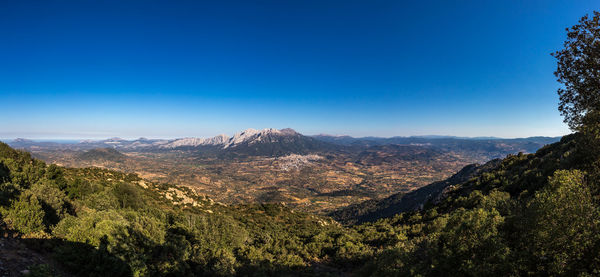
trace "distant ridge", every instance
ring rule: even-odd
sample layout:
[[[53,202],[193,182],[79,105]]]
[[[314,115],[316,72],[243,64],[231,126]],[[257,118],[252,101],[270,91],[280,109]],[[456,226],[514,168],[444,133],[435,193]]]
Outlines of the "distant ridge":
[[[515,154],[519,152],[531,153],[543,146],[558,141],[560,137],[536,137],[511,139],[479,137],[475,138],[465,138],[446,136],[423,136],[383,138],[379,137],[372,137],[354,138],[350,136],[333,136],[327,135],[305,136],[290,128],[280,129],[268,128],[263,130],[247,129],[237,133],[230,137],[224,134],[208,138],[197,138],[193,137],[172,139],[150,139],[142,137],[134,140],[128,140],[116,137],[97,141],[88,140],[68,143],[44,142],[22,139],[17,139],[9,143],[12,147],[33,150],[54,149],[73,150],[82,151],[98,148],[113,148],[123,152],[140,151],[160,152],[165,151],[194,151],[201,155],[226,157],[247,156],[276,156],[290,154],[308,154],[317,152],[340,151],[348,151],[353,152],[370,147],[389,145],[402,145],[434,148],[447,152],[460,152],[472,158],[477,157],[471,161],[484,162],[494,158],[501,158],[509,154]]]
[[[483,149],[487,151],[493,151],[502,149],[514,152],[523,152],[530,153],[535,152],[541,146],[557,142],[563,137],[549,137],[537,136],[525,138],[514,138],[510,139],[491,137],[474,137],[470,138],[447,136],[429,136],[391,137],[387,138],[379,137],[366,137],[356,138],[348,136],[317,135],[312,137],[319,140],[335,144],[349,146],[371,146],[392,144],[411,145],[427,145],[440,148],[445,150],[452,151],[459,148],[466,149],[475,147]],[[505,149],[506,145],[510,145],[510,149]]]
[[[127,156],[113,148],[97,148],[82,153],[77,156],[77,159],[85,161],[105,161],[120,162],[124,162],[127,158]]]

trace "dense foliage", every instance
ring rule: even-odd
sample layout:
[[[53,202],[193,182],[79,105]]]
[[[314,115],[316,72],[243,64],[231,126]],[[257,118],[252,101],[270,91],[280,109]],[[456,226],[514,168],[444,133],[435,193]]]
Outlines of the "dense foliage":
[[[560,102],[559,109],[565,118],[565,122],[574,130],[580,130],[581,127],[590,123],[589,116],[597,118],[597,114],[600,110],[600,64],[598,61],[600,58],[600,12],[595,11],[591,17],[585,15],[577,25],[567,29],[567,39],[564,44],[564,48],[553,54],[557,59],[557,69],[555,74],[559,82],[565,86],[559,89]]]
[[[560,98],[559,109],[569,127],[581,134],[578,150],[581,156],[588,157],[582,163],[590,174],[589,178],[600,183],[600,142],[600,105],[600,12],[594,11],[591,16],[586,15],[580,19],[579,23],[567,29],[567,38],[562,49],[553,54],[557,61],[557,69],[554,74],[563,86],[557,90]]]

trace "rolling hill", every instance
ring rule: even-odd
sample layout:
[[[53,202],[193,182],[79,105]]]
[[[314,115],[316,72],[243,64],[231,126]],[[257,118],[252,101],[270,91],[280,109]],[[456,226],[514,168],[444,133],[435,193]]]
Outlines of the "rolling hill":
[[[97,161],[102,162],[107,161],[120,163],[126,161],[127,156],[123,154],[115,149],[111,148],[98,148],[89,150],[77,155],[76,159],[83,161]]]

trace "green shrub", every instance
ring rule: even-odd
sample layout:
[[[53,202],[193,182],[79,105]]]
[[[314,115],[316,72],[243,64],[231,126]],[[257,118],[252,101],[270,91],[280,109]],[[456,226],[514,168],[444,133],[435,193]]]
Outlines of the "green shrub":
[[[43,223],[45,214],[39,201],[36,197],[30,194],[22,194],[19,199],[13,202],[4,216],[5,221],[12,227],[16,229],[20,232],[26,234],[34,233],[44,231],[45,227]]]

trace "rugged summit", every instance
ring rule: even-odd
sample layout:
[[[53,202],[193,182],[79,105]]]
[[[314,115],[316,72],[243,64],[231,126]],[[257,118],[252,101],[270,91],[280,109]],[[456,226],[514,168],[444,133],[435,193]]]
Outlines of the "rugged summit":
[[[308,154],[312,152],[330,149],[332,145],[298,133],[291,128],[281,129],[282,130],[272,129],[267,129],[259,130],[249,129],[235,135],[222,147],[226,151],[228,155],[244,156],[245,155],[268,156],[278,156],[292,154]]]
[[[258,130],[250,128],[238,133],[231,137],[225,135],[221,135],[210,138],[189,138],[177,139],[169,142],[159,141],[154,142],[153,146],[163,149],[185,149],[201,147],[208,147],[213,149],[220,153],[227,155],[270,155],[284,155],[292,153],[303,154],[318,150],[322,150],[327,147],[329,143],[319,141],[313,138],[305,136],[289,128],[279,130],[272,128]]]
[[[171,141],[167,143],[161,141],[154,144],[159,146],[161,148],[170,148],[187,147],[210,146],[216,146],[225,144],[229,139],[229,137],[223,134],[210,138],[186,138],[178,139]]]
[[[152,144],[164,149],[170,149],[187,147],[214,146],[223,149],[234,148],[241,145],[251,145],[257,143],[267,143],[278,142],[289,136],[299,136],[300,134],[289,128],[279,130],[271,128],[260,130],[250,128],[236,134],[232,137],[223,134],[210,138],[186,138],[178,139],[166,142],[162,141],[157,141]]]

